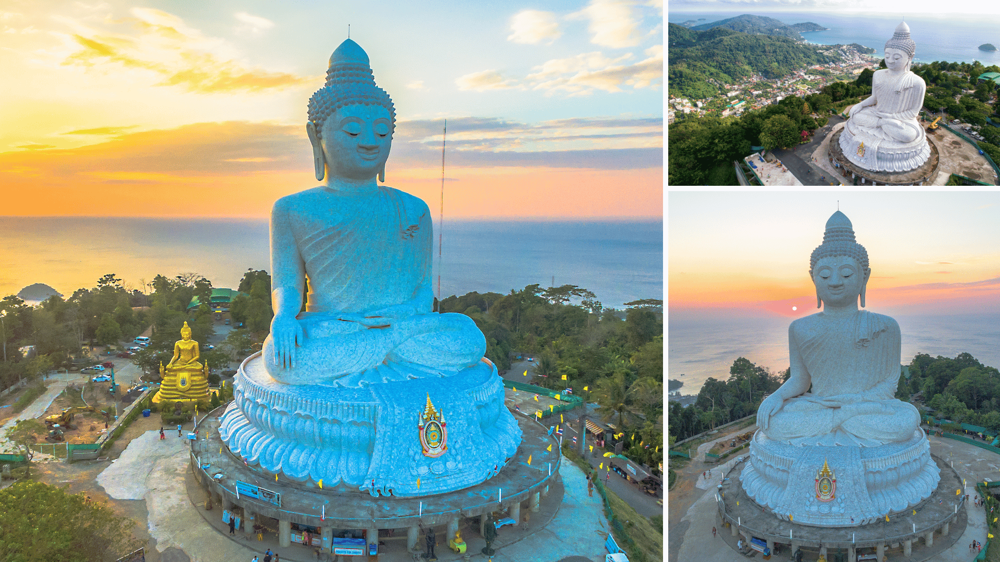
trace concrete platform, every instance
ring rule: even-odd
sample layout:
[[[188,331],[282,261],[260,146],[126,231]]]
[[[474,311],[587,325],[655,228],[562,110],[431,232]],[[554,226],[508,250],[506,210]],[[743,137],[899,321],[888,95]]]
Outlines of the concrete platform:
[[[735,459],[725,464],[722,471],[716,468],[711,479],[697,479],[696,488],[704,491],[681,518],[683,535],[670,534],[670,550],[677,553],[676,562],[739,562],[747,559],[735,550],[736,537],[732,537],[729,529],[723,528],[719,520],[715,494],[718,485],[722,483],[722,473],[727,472],[737,464]],[[1000,455],[958,441],[931,436],[931,452],[954,469],[963,482],[962,493],[975,494],[974,481],[995,480],[1000,466]],[[965,502],[958,515],[965,511],[965,530],[959,532],[960,520],[955,521],[949,535],[955,541],[942,541],[939,534],[935,535],[934,550],[918,558],[903,555],[899,548],[886,551],[888,562],[901,562],[970,560],[969,545],[975,539],[985,544],[987,531],[986,516],[983,508],[976,508],[971,502]],[[803,548],[805,561],[818,560],[818,552]],[[716,537],[711,533],[714,526],[717,530]],[[915,547],[912,554],[920,555]],[[786,549],[779,559],[788,554]]]
[[[935,143],[929,139],[930,155],[924,163],[916,169],[905,172],[896,173],[890,172],[876,172],[862,168],[849,160],[843,152],[840,143],[840,138],[844,130],[842,126],[832,135],[829,145],[829,156],[837,169],[846,171],[851,180],[856,180],[863,185],[902,186],[909,186],[930,184],[936,176],[939,163],[939,152]],[[846,182],[848,177],[844,174]]]
[[[730,536],[736,532],[736,526],[747,541],[752,536],[767,540],[772,547],[776,544],[796,548],[809,547],[818,553],[822,549],[876,548],[905,551],[907,557],[914,561],[925,560],[935,553],[933,549],[925,549],[936,542],[950,545],[964,530],[965,514],[964,503],[966,494],[955,494],[964,487],[956,472],[944,460],[931,456],[941,469],[941,477],[937,487],[930,497],[919,504],[902,512],[889,514],[889,522],[883,521],[852,527],[819,527],[781,519],[747,495],[741,486],[740,475],[746,466],[745,462],[734,465],[726,474],[718,490],[717,502],[720,520],[719,528],[727,525]]]

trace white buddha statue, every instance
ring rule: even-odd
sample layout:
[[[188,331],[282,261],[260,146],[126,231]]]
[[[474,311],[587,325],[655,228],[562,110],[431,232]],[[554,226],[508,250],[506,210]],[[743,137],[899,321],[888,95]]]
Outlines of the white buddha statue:
[[[915,52],[915,44],[910,35],[909,27],[903,22],[897,27],[893,36],[885,45],[885,61],[887,68],[876,71],[873,76],[871,96],[852,107],[839,141],[844,154],[851,162],[867,170],[879,172],[905,172],[919,167],[928,159],[930,152],[924,129],[920,126],[917,117],[923,104],[926,88],[925,81],[910,70]]]
[[[798,445],[853,445],[868,447],[913,439],[921,418],[914,406],[894,398],[900,374],[900,329],[892,318],[858,309],[858,300],[864,308],[866,286],[871,273],[866,249],[856,242],[852,223],[838,210],[827,222],[823,243],[812,252],[810,273],[823,311],[794,321],[789,328],[790,377],[778,390],[764,400],[758,410],[757,423],[762,433],[770,440]]]
[[[270,224],[275,317],[262,351],[267,371],[275,380],[290,384],[324,384],[353,387],[391,381],[454,374],[481,361],[487,345],[483,335],[472,320],[461,314],[433,314],[431,282],[432,226],[429,210],[422,200],[392,188],[377,185],[376,176],[383,180],[395,122],[394,107],[387,93],[375,85],[367,54],[354,42],[348,39],[332,54],[326,84],[310,98],[307,131],[313,149],[316,178],[326,184],[279,199],[273,207]],[[307,284],[306,311],[300,313]]]

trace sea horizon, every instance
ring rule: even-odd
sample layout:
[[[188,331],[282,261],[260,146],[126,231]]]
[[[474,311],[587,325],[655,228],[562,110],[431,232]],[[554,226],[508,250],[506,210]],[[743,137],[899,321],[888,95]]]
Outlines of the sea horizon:
[[[212,280],[213,286],[235,288],[248,268],[270,271],[268,222],[267,218],[101,217],[6,217],[0,218],[0,296],[16,294],[25,287],[38,282],[49,285],[68,298],[77,288],[92,288],[103,274],[115,273],[127,287],[142,290],[158,273],[170,277],[191,271]],[[621,308],[625,302],[646,298],[663,298],[663,222],[659,219],[578,220],[570,219],[509,221],[446,219],[440,231],[437,221],[434,226],[433,288],[437,294],[438,258],[438,233],[442,232],[441,298],[475,291],[507,293],[536,283],[542,286],[572,284],[592,291],[606,307]]]
[[[777,374],[788,368],[788,325],[795,319],[781,316],[763,316],[740,318],[709,316],[698,318],[685,313],[681,319],[676,313],[670,313],[668,319],[669,341],[667,356],[668,370],[666,378],[684,383],[678,392],[683,395],[696,395],[709,377],[724,381],[730,377],[729,370],[736,358],[742,357]],[[908,365],[918,353],[953,358],[963,352],[969,353],[986,366],[1000,368],[1000,322],[994,313],[972,314],[900,314],[892,314],[901,327],[901,364]]]

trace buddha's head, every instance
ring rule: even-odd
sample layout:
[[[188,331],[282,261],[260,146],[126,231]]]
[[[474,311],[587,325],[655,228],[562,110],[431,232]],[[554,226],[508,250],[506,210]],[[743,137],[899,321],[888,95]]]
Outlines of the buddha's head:
[[[857,243],[851,222],[842,212],[836,211],[827,222],[823,243],[812,252],[810,263],[810,273],[817,292],[817,308],[821,307],[823,302],[833,306],[845,306],[857,301],[860,295],[860,306],[865,307],[865,291],[871,273],[866,249]]]
[[[192,335],[192,331],[187,322],[185,321],[180,331],[183,341],[187,341],[191,340]]]
[[[908,71],[915,55],[915,44],[910,35],[910,30],[908,26],[905,22],[901,22],[897,27],[892,38],[885,45],[885,62],[888,69],[892,71]]]
[[[349,38],[337,48],[331,57],[326,83],[309,99],[307,133],[313,148],[316,179],[322,181],[328,169],[330,176],[354,180],[367,180],[377,176],[384,182],[384,167],[389,154],[395,121],[394,105],[387,93],[376,86],[367,54]]]

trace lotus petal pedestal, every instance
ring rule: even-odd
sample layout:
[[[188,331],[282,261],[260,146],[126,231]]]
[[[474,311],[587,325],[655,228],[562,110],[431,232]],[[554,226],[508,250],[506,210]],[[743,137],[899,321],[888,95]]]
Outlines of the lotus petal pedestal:
[[[930,496],[940,480],[940,468],[931,460],[928,440],[921,429],[917,429],[909,441],[872,447],[795,445],[770,440],[760,430],[754,435],[750,448],[750,461],[740,476],[743,490],[758,503],[771,509],[779,518],[800,524],[819,526],[848,526],[871,523],[890,513],[902,511],[916,505]],[[832,478],[821,484],[824,465],[828,465]]]
[[[514,416],[505,408],[503,384],[494,365],[485,360],[452,376],[383,383],[360,388],[281,384],[268,375],[259,352],[243,362],[236,376],[234,399],[223,416],[220,432],[223,442],[246,462],[298,482],[320,482],[327,486],[402,497],[429,495],[457,490],[481,483],[497,474],[515,453],[522,437]],[[443,435],[422,434],[421,423],[431,406],[440,417],[439,429]],[[427,454],[428,435],[441,445]]]

